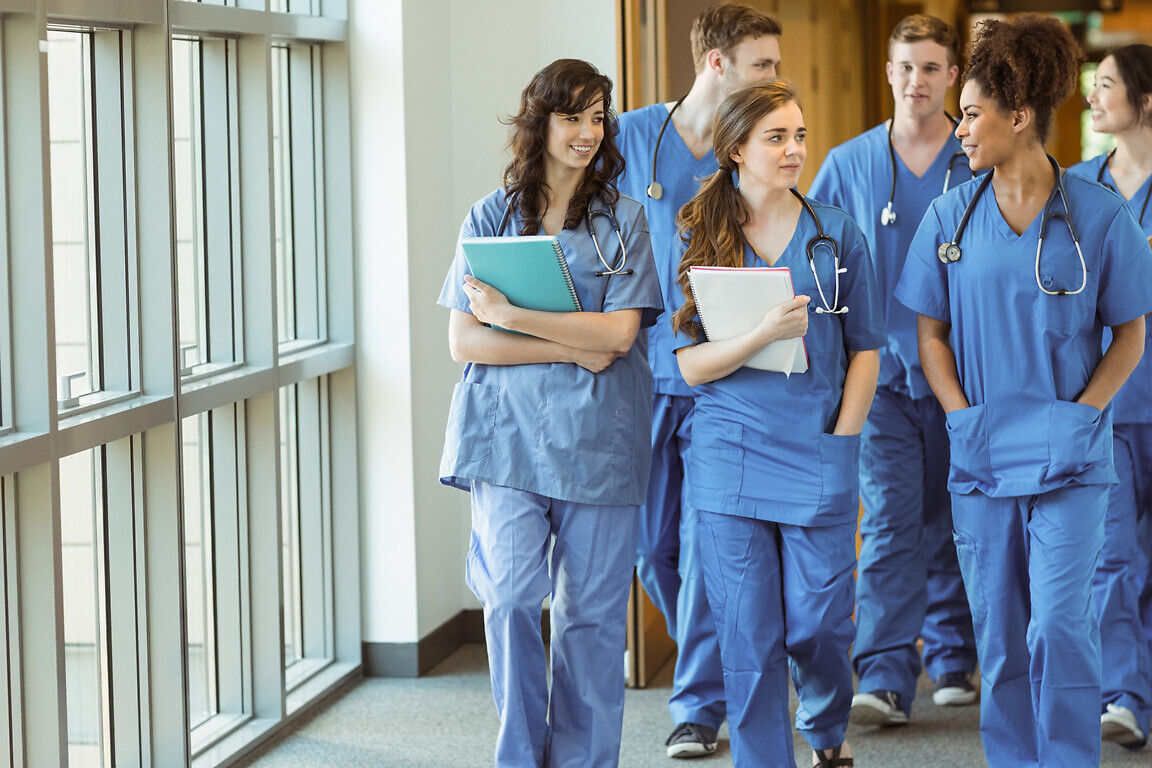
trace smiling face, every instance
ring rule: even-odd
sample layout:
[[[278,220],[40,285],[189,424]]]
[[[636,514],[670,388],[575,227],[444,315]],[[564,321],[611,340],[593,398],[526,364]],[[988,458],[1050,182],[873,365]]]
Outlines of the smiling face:
[[[741,190],[785,190],[796,186],[806,158],[806,131],[800,106],[794,101],[790,101],[767,114],[756,123],[746,140],[731,153],[731,159],[736,163]]]
[[[1104,59],[1097,69],[1094,86],[1087,99],[1091,112],[1092,127],[1094,131],[1103,133],[1116,134],[1139,126],[1140,116],[1129,101],[1128,89],[1120,75],[1114,58],[1110,56]]]
[[[781,59],[781,54],[778,37],[771,35],[764,35],[756,38],[746,37],[731,49],[731,56],[720,56],[723,68],[722,74],[723,90],[726,95],[745,86],[774,79]]]
[[[932,40],[925,39],[910,43],[899,42],[891,44],[891,56],[886,68],[888,81],[891,86],[897,113],[915,119],[922,119],[942,112],[947,90],[954,83],[958,73],[958,66],[949,64],[948,49]]]
[[[995,100],[985,95],[979,85],[970,79],[963,87],[960,98],[961,120],[955,131],[955,135],[961,142],[973,171],[981,171],[1002,164],[1014,154],[1021,140],[1015,121],[1015,113],[1001,108]]]
[[[595,157],[603,140],[605,115],[603,99],[598,99],[581,112],[573,114],[552,113],[549,120],[544,161],[547,178],[555,178],[554,174],[565,174],[586,169]]]

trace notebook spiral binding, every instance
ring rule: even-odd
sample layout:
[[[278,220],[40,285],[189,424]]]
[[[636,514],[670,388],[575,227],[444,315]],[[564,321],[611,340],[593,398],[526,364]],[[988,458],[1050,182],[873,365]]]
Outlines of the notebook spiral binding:
[[[696,305],[697,315],[698,320],[705,337],[705,340],[711,340],[711,336],[708,331],[700,306],[699,300],[697,295],[695,283],[689,276],[689,285],[693,300]]]
[[[582,306],[573,281],[566,258],[558,240],[555,240],[553,244],[557,259],[566,283],[567,288],[574,305],[578,311],[583,311]]]

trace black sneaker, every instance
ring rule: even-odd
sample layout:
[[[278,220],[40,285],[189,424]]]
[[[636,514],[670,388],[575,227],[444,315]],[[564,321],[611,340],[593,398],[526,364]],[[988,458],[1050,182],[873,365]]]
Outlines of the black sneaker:
[[[961,671],[943,673],[936,681],[936,688],[933,694],[933,702],[939,706],[961,706],[973,704],[977,699],[977,692],[972,682],[969,674]]]
[[[690,758],[702,756],[714,753],[717,748],[717,731],[709,727],[693,723],[686,722],[678,725],[671,734],[666,741],[668,756],[674,758]]]
[[[909,722],[908,716],[901,708],[899,694],[893,691],[878,690],[870,692],[857,694],[853,697],[849,718],[850,722],[859,725],[903,725]]]

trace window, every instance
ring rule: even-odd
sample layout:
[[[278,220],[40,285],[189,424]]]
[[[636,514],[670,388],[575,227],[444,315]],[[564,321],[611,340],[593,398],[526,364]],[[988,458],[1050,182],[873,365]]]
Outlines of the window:
[[[327,395],[327,381],[323,377],[280,388],[282,541],[283,553],[285,662],[289,690],[330,661],[332,654],[332,618],[331,539]]]
[[[54,30],[48,32],[49,110],[52,204],[52,245],[54,265],[56,350],[59,408],[66,409],[130,392],[137,381],[132,350],[134,333],[132,239],[129,161],[125,149],[131,137],[127,129],[128,97],[123,84],[131,76],[123,64],[123,48],[127,43],[125,31]],[[102,392],[102,397],[83,397]]]
[[[325,277],[321,146],[323,139],[320,121],[320,59],[318,49],[312,46],[274,46],[272,62],[273,149],[274,159],[277,298],[278,304],[277,328],[280,345],[300,345],[325,340],[327,335],[325,296],[327,287]]]
[[[111,724],[109,701],[110,668],[108,616],[106,610],[108,596],[105,563],[105,466],[103,449],[93,449],[60,459],[60,474],[69,481],[61,484],[60,519],[63,578],[65,651],[69,764],[74,768],[98,768],[110,764]]]
[[[13,671],[18,665],[12,654],[10,639],[14,637],[14,628],[11,621],[11,607],[9,603],[9,593],[15,591],[16,569],[11,554],[9,528],[15,510],[10,498],[13,483],[11,477],[0,477],[0,586],[0,684],[0,717],[6,717],[8,728],[0,728],[0,762],[10,766],[18,764],[13,741],[13,724],[19,722],[16,718],[18,690],[13,689]]]
[[[237,131],[235,42],[215,39],[179,38],[172,40],[172,79],[176,205],[176,221],[180,370],[182,376],[213,372],[241,362],[241,326],[237,309],[241,306],[238,236],[238,198],[235,181],[238,177],[236,162]]]

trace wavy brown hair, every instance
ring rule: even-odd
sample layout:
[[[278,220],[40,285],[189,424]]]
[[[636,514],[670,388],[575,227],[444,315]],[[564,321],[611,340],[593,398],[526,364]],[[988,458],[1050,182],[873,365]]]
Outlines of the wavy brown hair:
[[[734,91],[719,105],[713,125],[713,146],[719,169],[705,180],[694,197],[680,209],[677,219],[681,238],[687,246],[679,266],[677,280],[686,300],[672,317],[673,331],[686,333],[698,341],[702,330],[694,320],[697,312],[688,277],[690,266],[742,267],[744,262],[743,251],[745,239],[742,229],[750,215],[734,182],[737,166],[731,155],[748,140],[757,123],[770,113],[790,103],[800,104],[795,87],[784,78],[752,85]]]
[[[963,82],[975,82],[984,94],[996,101],[1005,111],[1012,111],[1027,107],[1034,112],[1038,139],[1043,145],[1050,133],[1054,112],[1077,89],[1080,63],[1085,59],[1083,52],[1069,28],[1056,17],[1026,12],[1007,22],[993,19],[980,22],[970,45]]]
[[[578,114],[599,100],[603,100],[604,118],[604,136],[596,155],[588,165],[583,180],[570,201],[564,224],[565,229],[575,226],[585,214],[591,200],[597,196],[610,206],[619,198],[615,180],[624,171],[624,159],[616,145],[618,127],[616,116],[611,107],[612,81],[584,60],[560,59],[548,65],[534,76],[522,94],[519,111],[505,121],[511,126],[508,145],[512,159],[503,172],[503,183],[508,204],[515,204],[522,220],[521,235],[534,235],[540,231],[541,206],[546,200],[545,165],[544,161],[550,120],[553,113],[568,115]]]

